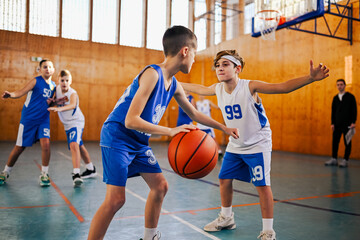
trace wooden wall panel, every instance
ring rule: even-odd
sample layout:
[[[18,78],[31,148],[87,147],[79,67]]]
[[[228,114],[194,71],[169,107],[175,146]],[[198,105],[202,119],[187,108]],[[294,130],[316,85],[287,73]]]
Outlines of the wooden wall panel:
[[[72,87],[77,90],[80,100],[80,106],[85,116],[86,123],[83,138],[85,140],[99,140],[101,127],[107,117],[126,88],[143,67],[149,64],[159,63],[163,62],[163,53],[159,51],[115,45],[89,42],[12,32],[0,30],[0,85],[1,91],[7,90],[12,91],[22,88],[26,83],[37,75],[38,62],[31,62],[31,56],[46,58],[52,60],[56,70],[52,80],[58,83],[58,74],[61,69],[67,69],[71,71],[73,78]],[[26,97],[18,99],[0,100],[0,126],[5,133],[1,135],[0,140],[16,140],[18,126],[22,107]],[[59,120],[56,113],[51,113],[51,140],[65,140],[66,138],[62,124]]]
[[[289,94],[275,95],[260,94],[269,119],[273,135],[273,149],[278,150],[330,156],[331,152],[332,131],[330,127],[331,121],[331,108],[332,98],[337,94],[336,79],[345,77],[345,57],[352,55],[353,59],[353,74],[352,85],[347,85],[347,90],[353,93],[357,99],[358,113],[358,120],[360,116],[360,77],[358,73],[360,69],[360,37],[359,33],[360,23],[353,21],[353,45],[341,40],[294,31],[284,29],[277,32],[276,41],[265,41],[260,38],[252,38],[248,35],[242,36],[236,39],[219,44],[198,53],[190,78],[192,82],[199,83],[196,79],[201,78],[202,73],[205,77],[205,86],[217,82],[211,73],[212,59],[219,50],[232,49],[237,49],[245,61],[244,71],[240,74],[240,78],[266,81],[267,82],[276,83],[308,74],[309,70],[309,60],[313,59],[315,64],[324,63],[331,69],[330,77],[320,82],[313,83]],[[354,134],[351,158],[360,159],[360,134]],[[344,149],[342,139],[339,150],[339,157],[343,157]],[[338,19],[333,18],[327,18],[332,28]],[[342,24],[339,28],[340,34],[344,34],[346,29]],[[216,120],[221,121],[219,116],[213,115]],[[307,28],[313,27],[309,21]],[[323,27],[320,22],[318,26]],[[359,119],[356,124],[359,126]],[[358,11],[358,6],[355,11]]]

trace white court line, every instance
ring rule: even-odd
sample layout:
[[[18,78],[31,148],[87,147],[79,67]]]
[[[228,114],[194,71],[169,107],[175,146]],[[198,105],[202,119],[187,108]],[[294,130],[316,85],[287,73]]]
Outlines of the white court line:
[[[169,216],[180,222],[185,225],[209,238],[215,240],[222,240],[206,232],[192,224],[185,220],[177,216],[172,214],[168,214],[168,216]],[[130,193],[132,195],[145,203],[146,203],[146,199],[144,198],[132,191],[127,188],[125,188],[126,192]],[[60,151],[58,151],[59,154],[70,160],[71,160],[71,157],[67,156],[67,155]],[[166,213],[170,213],[169,211],[163,208],[162,207],[161,212]],[[103,177],[100,173],[96,174],[102,178],[104,178]],[[81,165],[83,165],[82,162]]]

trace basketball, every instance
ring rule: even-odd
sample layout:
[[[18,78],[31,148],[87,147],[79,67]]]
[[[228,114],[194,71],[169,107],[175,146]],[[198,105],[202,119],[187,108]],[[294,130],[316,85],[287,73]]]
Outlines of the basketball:
[[[182,132],[174,136],[169,145],[168,150],[168,159],[171,166],[174,171],[179,175],[185,178],[194,179],[202,178],[211,172],[214,168],[217,162],[218,158],[218,151],[216,143],[212,137],[206,133],[200,130],[193,130],[189,132]]]

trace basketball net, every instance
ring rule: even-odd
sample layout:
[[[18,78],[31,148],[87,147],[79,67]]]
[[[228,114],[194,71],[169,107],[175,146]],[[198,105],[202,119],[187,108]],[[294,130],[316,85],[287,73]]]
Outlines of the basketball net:
[[[275,35],[276,30],[278,25],[281,18],[281,12],[277,10],[260,10],[262,11],[257,12],[255,16],[255,21],[263,39],[266,40],[276,40]]]

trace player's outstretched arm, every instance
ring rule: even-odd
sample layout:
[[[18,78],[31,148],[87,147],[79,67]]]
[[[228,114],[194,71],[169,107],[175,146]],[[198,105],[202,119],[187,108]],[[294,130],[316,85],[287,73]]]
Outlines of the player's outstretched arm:
[[[77,95],[76,93],[72,93],[70,97],[70,103],[67,105],[60,107],[49,107],[48,110],[49,111],[59,112],[75,109],[77,104]],[[58,103],[57,99],[56,101],[55,99],[56,103]],[[62,99],[66,99],[64,98],[66,97],[62,98]],[[66,98],[67,100],[67,97]]]
[[[301,77],[289,80],[285,82],[273,84],[260,81],[250,81],[249,86],[250,91],[253,95],[256,92],[268,94],[272,94],[287,93],[294,91],[302,87],[315,81],[319,81],[329,76],[329,70],[326,66],[321,63],[315,68],[314,68],[312,59],[310,62],[310,74],[306,76]]]
[[[184,90],[188,91],[189,92],[195,93],[200,95],[209,96],[215,95],[215,84],[208,87],[198,84],[186,83],[180,82]]]
[[[238,130],[239,129],[233,128],[229,128],[204,114],[200,112],[196,109],[193,106],[187,99],[185,93],[183,89],[179,84],[174,96],[175,99],[179,105],[191,119],[204,125],[214,128],[218,129],[231,136],[237,139],[239,135]]]
[[[22,89],[14,91],[15,92],[4,91],[4,93],[2,95],[2,99],[11,98],[15,99],[23,96],[29,92],[29,91],[33,89],[36,84],[36,79],[33,79],[29,81]]]

